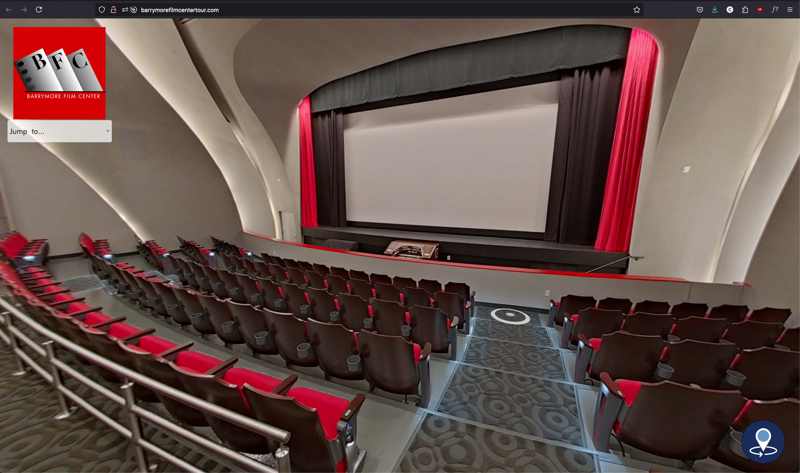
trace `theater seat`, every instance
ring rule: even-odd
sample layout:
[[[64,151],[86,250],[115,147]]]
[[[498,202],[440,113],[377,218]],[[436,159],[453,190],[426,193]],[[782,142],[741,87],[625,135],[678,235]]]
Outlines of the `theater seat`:
[[[264,305],[264,299],[257,282],[251,275],[243,273],[234,273],[233,276],[240,290],[238,300],[236,298],[232,298],[235,302],[246,303],[253,305],[260,306]]]
[[[280,286],[289,312],[293,313],[296,316],[305,318],[311,315],[311,302],[309,296],[302,287],[289,283],[282,283]]]
[[[716,451],[712,454],[712,458],[739,471],[754,472],[795,472],[800,470],[800,463],[796,446],[800,443],[800,437],[798,419],[800,415],[800,402],[796,399],[782,399],[771,401],[748,400],[745,406],[737,416],[731,427],[730,433],[720,443]],[[742,454],[741,434],[751,423],[764,420],[772,422],[780,428],[783,434],[784,451],[773,462],[762,464],[751,461]]]
[[[596,298],[587,296],[568,295],[563,297],[558,301],[550,300],[549,316],[551,323],[559,326],[563,325],[563,321],[564,317],[573,315],[586,308],[593,307],[596,305]]]
[[[323,290],[327,290],[327,282],[325,276],[315,271],[306,271],[307,284],[309,288],[319,289]]]
[[[238,328],[245,343],[252,351],[254,355],[263,354],[277,354],[278,352],[273,333],[271,332],[266,313],[262,310],[256,308],[248,304],[244,304],[228,301],[228,308],[234,318],[238,323]]]
[[[670,305],[668,302],[660,301],[645,300],[643,301],[637,302],[631,310],[632,313],[664,314],[668,314],[670,310]]]
[[[349,293],[349,288],[347,283],[347,279],[341,277],[333,274],[328,275],[326,280],[328,289],[331,293],[336,294],[344,294]]]
[[[318,321],[341,323],[339,302],[335,297],[324,289],[320,289],[308,288],[306,292],[308,293],[311,304],[311,316]]]
[[[359,350],[363,360],[365,376],[370,385],[370,391],[377,387],[385,391],[406,396],[413,395],[418,397],[418,406],[426,407],[430,398],[430,374],[429,363],[430,347],[427,343],[421,350],[419,345],[411,343],[402,337],[383,335],[362,330],[359,334]]]
[[[411,315],[405,308],[396,302],[377,299],[373,299],[370,304],[373,310],[371,319],[373,323],[373,327],[366,327],[366,329],[372,329],[383,335],[388,335],[408,337],[411,332]]]
[[[572,344],[576,344],[581,335],[587,339],[599,337],[604,334],[616,331],[621,327],[623,319],[623,313],[619,310],[607,310],[590,307],[582,310],[576,314],[572,314],[568,317],[565,316],[561,336],[561,348],[567,348]]]
[[[779,308],[765,307],[760,309],[754,310],[747,316],[747,320],[762,322],[766,322],[783,324],[791,315],[791,309],[785,308]]]
[[[233,317],[226,302],[218,299],[212,295],[204,295],[200,294],[198,298],[208,316],[215,333],[223,342],[227,346],[244,343],[244,340],[239,330],[238,323]]]
[[[200,300],[201,294],[188,289],[173,287],[173,291],[176,297],[181,304],[185,313],[186,313],[193,328],[202,336],[206,336],[215,333],[214,327],[211,323],[208,313]]]
[[[428,307],[433,306],[435,302],[432,296],[428,292],[423,289],[415,287],[405,287],[403,290],[405,304],[409,307],[418,306]]]
[[[770,400],[779,399],[787,397],[797,398],[800,387],[800,353],[786,350],[765,347],[751,350],[743,350],[739,353],[731,364],[731,369],[745,376],[744,384],[740,388],[743,395],[749,399]]]
[[[674,320],[672,316],[668,314],[654,314],[638,312],[634,314],[623,317],[623,324],[621,329],[627,332],[642,335],[657,335],[663,338],[668,336],[674,324]]]
[[[348,293],[356,295],[368,300],[376,296],[375,295],[374,289],[371,284],[368,280],[350,279],[348,282]]]
[[[299,366],[317,366],[318,362],[317,357],[306,335],[306,333],[304,321],[296,317],[290,313],[277,312],[265,309],[270,330],[272,334],[279,353],[286,363],[287,367],[294,365]]]
[[[615,379],[621,378],[644,381],[651,381],[655,379],[655,371],[666,342],[660,337],[656,335],[649,336],[637,335],[619,331],[605,334],[598,338],[587,339],[583,336],[579,340],[574,372],[574,379],[578,382],[583,382],[588,377],[597,380],[602,372],[607,372]]]
[[[357,443],[357,415],[364,401],[364,396],[360,394],[351,400],[341,398],[306,388],[291,388],[286,396],[267,392],[246,384],[244,391],[255,415],[259,420],[290,432],[291,436],[289,443],[291,467],[292,471],[307,472],[332,472],[359,471],[364,455],[360,453]]]
[[[355,332],[340,324],[322,322],[309,318],[306,322],[308,338],[317,356],[320,368],[324,371],[326,379],[333,377],[343,379],[364,379],[363,367],[358,350],[358,338]]]
[[[418,283],[418,287],[424,289],[430,294],[434,294],[443,290],[442,284],[438,280],[424,279],[420,279]]]
[[[373,282],[375,293],[375,297],[378,299],[393,301],[405,306],[404,294],[399,289],[394,286],[390,284],[382,283],[377,283]]]
[[[395,276],[392,281],[393,285],[399,289],[404,290],[408,288],[417,288],[417,283],[414,279],[407,277]]]
[[[411,331],[411,339],[420,346],[430,343],[432,353],[449,353],[451,361],[457,359],[458,344],[457,329],[459,321],[458,318],[451,318],[439,309],[431,307],[413,306],[410,309],[412,330]]]
[[[283,382],[279,379],[254,371],[241,368],[232,368],[228,370],[220,377],[184,369],[176,364],[171,364],[172,368],[176,371],[178,379],[185,390],[189,393],[213,404],[247,416],[251,416],[251,411],[248,406],[241,388],[246,384],[257,386],[266,392],[284,393],[297,379],[295,375]],[[273,452],[278,446],[277,442],[273,441],[244,428],[206,412],[204,413],[207,423],[222,442],[234,450],[250,454],[267,454]]]
[[[721,338],[735,344],[741,349],[750,349],[773,345],[784,330],[783,323],[761,322],[750,320],[730,324]]]
[[[705,317],[708,311],[708,305],[703,303],[693,303],[685,302],[673,306],[670,313],[676,318],[697,317]]]
[[[681,318],[676,321],[671,334],[680,339],[688,339],[711,342],[718,342],[727,327],[731,323],[726,319],[713,319],[696,316],[689,316],[691,317]]]
[[[683,384],[695,384],[708,389],[720,389],[725,379],[726,373],[738,350],[734,344],[728,342],[714,343],[687,339],[685,340],[669,342],[668,347],[661,361],[671,367],[673,371],[669,380]]]
[[[709,312],[707,318],[722,318],[728,320],[732,323],[742,321],[747,315],[750,309],[745,305],[736,305],[725,304],[711,308]]]
[[[371,273],[370,276],[370,281],[373,285],[380,284],[389,285],[393,285],[392,279],[389,275],[381,274]]]
[[[597,304],[597,308],[601,309],[612,310],[618,310],[625,314],[629,313],[632,306],[632,302],[628,299],[607,297],[609,298],[600,299]]]
[[[181,326],[191,325],[191,321],[183,306],[176,296],[174,286],[171,285],[165,282],[158,282],[153,284],[154,289],[161,300],[164,308],[167,314],[172,320],[172,321]]]
[[[341,319],[345,326],[354,331],[359,331],[363,329],[363,324],[365,319],[371,316],[368,301],[356,295],[346,294],[340,294],[337,297],[341,304]]]
[[[785,329],[783,333],[776,342],[776,346],[785,347],[793,351],[800,351],[800,328],[794,328],[790,329]]]
[[[593,429],[594,445],[601,452],[609,451],[609,438],[612,433],[619,441],[651,454],[683,461],[688,463],[708,457],[714,450],[745,403],[745,399],[736,391],[721,391],[688,386],[668,381],[652,383],[620,379],[615,381],[606,373],[601,373],[600,378],[604,388],[599,392]]]

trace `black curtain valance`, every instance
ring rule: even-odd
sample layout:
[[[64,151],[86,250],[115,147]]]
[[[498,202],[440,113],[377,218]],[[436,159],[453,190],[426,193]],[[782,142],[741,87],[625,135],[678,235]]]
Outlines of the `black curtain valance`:
[[[626,58],[630,32],[628,28],[599,25],[578,25],[553,28],[432,50],[392,61],[330,82],[320,87],[311,94],[312,113],[345,108],[383,101],[511,79],[525,77],[609,62]]]

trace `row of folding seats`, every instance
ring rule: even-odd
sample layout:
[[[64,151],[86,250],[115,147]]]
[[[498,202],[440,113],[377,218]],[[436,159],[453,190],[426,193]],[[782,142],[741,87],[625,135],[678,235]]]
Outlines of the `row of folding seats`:
[[[138,252],[150,265],[160,270],[164,270],[163,261],[164,255],[168,254],[167,249],[163,247],[153,240],[149,240],[142,242],[140,241],[137,245]]]
[[[44,264],[47,258],[49,251],[49,242],[45,239],[40,239],[30,240],[18,231],[12,231],[4,234],[0,237],[0,250],[6,258],[18,267],[31,266],[29,265],[38,266]]]
[[[235,302],[263,306],[274,311],[287,311],[302,319],[312,317],[322,322],[339,323],[354,331],[359,331],[365,328],[384,335],[403,336],[421,345],[430,343],[434,353],[449,353],[454,360],[457,352],[457,338],[456,329],[465,318],[465,310],[459,296],[455,293],[439,292],[432,297],[424,297],[417,305],[404,306],[395,301],[379,299],[366,299],[354,294],[333,294],[323,289],[305,288],[286,282],[276,284],[270,279],[254,278],[242,273],[232,273],[178,258],[170,258],[175,266],[182,283],[204,292],[211,292],[220,299],[230,299]],[[414,301],[410,297],[405,301]]]
[[[282,380],[251,370],[234,366],[238,359],[222,360],[190,349],[191,343],[178,346],[166,339],[153,335],[154,329],[143,330],[102,312],[100,307],[90,307],[55,283],[43,286],[42,281],[49,280],[46,270],[36,267],[19,274],[7,264],[0,263],[0,276],[17,303],[37,321],[74,342],[128,368],[133,369],[174,388],[184,390],[205,400],[286,430],[293,434],[289,443],[291,466],[299,471],[346,471],[350,462],[357,461],[356,432],[356,416],[364,400],[363,394],[348,400],[307,388],[293,387],[298,377],[292,376]],[[183,424],[193,426],[210,426],[223,443],[236,450],[252,454],[269,454],[278,447],[275,443],[208,413],[200,412],[173,399],[136,385],[134,392],[138,400],[146,402],[161,402],[170,414]],[[124,263],[108,264],[108,274],[116,273],[123,285],[138,281],[163,284],[159,279]],[[113,382],[123,382],[114,372],[96,367],[101,377]]]
[[[565,319],[561,334],[561,347],[566,348],[577,343],[581,337],[589,339],[619,330],[642,335],[657,335],[663,338],[680,339],[689,339],[709,342],[730,341],[743,350],[780,344],[785,340],[788,344],[794,339],[796,345],[796,329],[786,329],[782,323],[761,322],[753,320],[747,320],[732,323],[728,318],[711,318],[691,316],[679,319],[670,314],[652,314],[638,312],[628,315],[619,310],[591,308],[581,310]]]
[[[578,313],[582,309],[593,307],[601,309],[619,310],[626,314],[640,313],[657,314],[668,314],[678,319],[692,317],[719,319],[725,319],[732,323],[747,320],[769,323],[778,323],[783,324],[791,316],[791,310],[787,308],[777,308],[767,307],[751,311],[746,305],[737,305],[725,304],[709,308],[709,304],[684,302],[671,306],[668,302],[645,300],[634,304],[631,300],[622,298],[606,298],[598,301],[594,297],[588,296],[566,295],[558,301],[550,300],[550,316],[553,323],[557,325],[563,325],[565,317]]]
[[[411,335],[417,337],[421,343],[414,343],[400,336],[366,332],[358,333],[339,323],[324,322],[305,317],[297,317],[298,313],[274,310],[268,307],[255,306],[246,301],[237,302],[229,298],[222,299],[213,294],[203,293],[125,271],[108,264],[111,282],[124,295],[128,295],[144,307],[161,316],[168,317],[181,326],[191,326],[202,335],[217,335],[226,345],[245,344],[257,355],[280,355],[288,366],[319,366],[327,377],[347,379],[367,379],[371,389],[377,388],[397,394],[418,396],[420,404],[426,404],[430,393],[429,357],[432,346],[421,338],[429,337],[427,330],[436,330],[421,321]],[[219,274],[210,268],[178,259],[196,271],[204,270],[206,274]],[[455,327],[446,327],[450,329],[448,342],[455,344]],[[255,288],[262,295],[272,282],[264,279],[264,286]],[[282,288],[278,286],[277,294],[281,294]],[[238,295],[245,293],[230,291]]]
[[[187,240],[179,236],[176,236],[179,242],[179,246],[183,254],[195,261],[200,262],[204,264],[208,264],[208,257],[213,255],[211,249],[201,246],[195,241],[191,240]]]
[[[738,389],[749,399],[770,400],[797,396],[800,385],[800,352],[766,347],[740,350],[730,342],[713,343],[693,340],[667,341],[657,336],[642,336],[620,331],[589,339],[581,338],[574,368],[575,381],[600,380],[600,373],[607,372],[615,379],[621,378],[648,382],[664,379],[684,384],[693,384],[710,389]]]
[[[113,255],[108,240],[104,239],[98,239],[96,240],[87,234],[82,232],[79,236],[79,244],[85,256],[90,257],[94,255],[99,255],[100,257],[111,258]]]
[[[593,427],[593,441],[598,450],[607,452],[612,435],[622,445],[626,444],[652,454],[685,462],[691,468],[692,462],[709,457],[743,471],[799,471],[798,458],[800,403],[797,399],[751,400],[736,390],[719,390],[676,383],[671,381],[649,382],[614,377],[604,372],[599,375],[604,388],[599,393]],[[766,420],[774,423],[783,431],[784,450],[771,464],[759,464],[745,458],[742,452],[742,433],[753,422]]]

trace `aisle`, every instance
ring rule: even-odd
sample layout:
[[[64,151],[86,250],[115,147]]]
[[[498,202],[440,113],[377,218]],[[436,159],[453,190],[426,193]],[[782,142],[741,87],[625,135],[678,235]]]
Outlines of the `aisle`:
[[[404,472],[429,471],[561,471],[589,472],[598,470],[597,458],[587,446],[587,440],[582,423],[576,388],[568,378],[561,352],[554,344],[552,331],[543,325],[541,312],[530,308],[501,306],[479,303],[471,335],[465,339],[466,347],[439,403],[428,410],[418,431],[410,443],[397,469]]]

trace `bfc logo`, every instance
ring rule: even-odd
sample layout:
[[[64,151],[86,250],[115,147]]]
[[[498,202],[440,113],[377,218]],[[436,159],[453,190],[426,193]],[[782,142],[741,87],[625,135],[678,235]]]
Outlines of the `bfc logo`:
[[[784,437],[780,428],[772,422],[768,421],[757,421],[749,425],[742,434],[742,450],[745,456],[751,461],[764,464],[773,462],[779,458],[784,448]]]
[[[100,27],[14,27],[13,59],[16,72],[13,86],[14,96],[14,119],[93,119],[104,119],[106,111],[106,61],[105,52],[106,40],[105,29]]]

